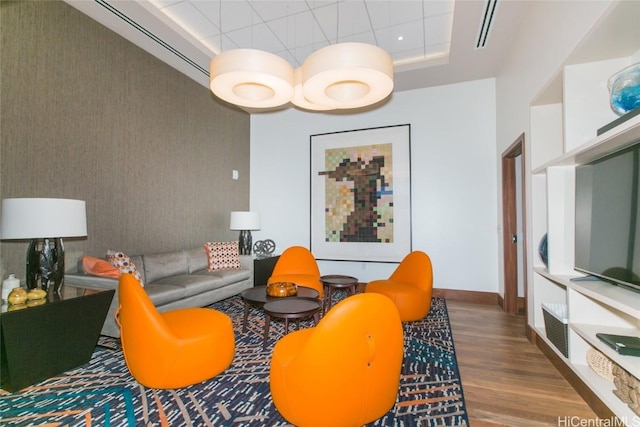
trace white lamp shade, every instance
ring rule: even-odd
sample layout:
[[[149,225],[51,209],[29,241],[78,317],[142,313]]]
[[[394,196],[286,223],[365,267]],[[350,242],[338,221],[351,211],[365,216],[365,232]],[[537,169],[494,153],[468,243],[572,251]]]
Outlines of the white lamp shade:
[[[218,97],[233,104],[247,107],[260,108],[276,107],[288,103],[293,95],[293,68],[286,60],[272,53],[253,49],[236,49],[221,53],[212,59],[210,63],[210,89]]]
[[[313,104],[341,109],[356,108],[371,105],[387,97],[393,91],[393,62],[389,54],[383,49],[376,46],[364,43],[342,43],[328,46],[312,53],[304,62],[302,66],[303,92],[304,97]]]
[[[235,211],[230,213],[230,230],[260,230],[260,217],[258,212],[242,211]]]
[[[40,198],[12,198],[2,200],[1,239],[20,239],[78,237],[87,236],[86,209],[85,201],[70,199]]]

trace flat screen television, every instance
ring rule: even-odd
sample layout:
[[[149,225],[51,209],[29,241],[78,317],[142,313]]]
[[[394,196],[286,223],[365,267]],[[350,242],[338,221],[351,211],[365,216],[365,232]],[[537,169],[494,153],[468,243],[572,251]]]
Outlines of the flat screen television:
[[[619,284],[640,292],[640,217],[638,213],[640,198],[640,140],[629,147],[596,160],[576,166],[575,197],[575,269],[579,271],[614,284]]]

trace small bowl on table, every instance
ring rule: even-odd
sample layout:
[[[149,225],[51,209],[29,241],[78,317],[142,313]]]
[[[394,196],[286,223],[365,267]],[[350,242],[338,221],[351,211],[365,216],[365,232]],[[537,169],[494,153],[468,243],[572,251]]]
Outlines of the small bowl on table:
[[[297,296],[297,284],[290,282],[275,282],[267,285],[266,291],[268,296],[273,297],[282,297]]]

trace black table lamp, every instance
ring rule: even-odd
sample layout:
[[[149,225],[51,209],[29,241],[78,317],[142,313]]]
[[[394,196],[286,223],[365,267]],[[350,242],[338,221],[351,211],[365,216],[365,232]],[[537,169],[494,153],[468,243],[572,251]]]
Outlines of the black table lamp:
[[[26,273],[26,283],[28,289],[33,289],[39,286],[47,292],[51,286],[54,292],[59,293],[64,280],[64,248],[62,238],[73,237],[82,237],[87,235],[86,214],[86,206],[85,201],[69,199],[39,198],[11,198],[2,200],[2,219],[0,232],[2,240],[16,240],[31,239],[27,252]]]
[[[239,243],[239,253],[242,255],[250,255],[252,248],[252,241],[251,230],[260,230],[260,218],[258,212],[242,211],[235,211],[230,213],[230,230],[240,230]]]

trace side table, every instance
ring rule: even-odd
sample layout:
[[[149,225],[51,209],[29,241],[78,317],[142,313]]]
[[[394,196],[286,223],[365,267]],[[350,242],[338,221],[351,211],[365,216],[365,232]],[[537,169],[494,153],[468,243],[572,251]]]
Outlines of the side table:
[[[350,295],[355,295],[358,283],[358,279],[352,276],[340,275],[327,275],[319,277],[323,285],[324,295],[324,300],[323,315],[331,308],[332,302],[332,294],[334,289],[344,289],[348,291]]]
[[[260,309],[269,301],[290,298],[295,298],[293,297],[271,297],[266,294],[266,285],[264,286],[259,286],[245,290],[240,294],[244,302],[243,333],[246,332],[247,320],[250,306]],[[299,286],[297,290],[298,291],[296,297],[313,298],[317,299],[319,295],[318,291],[314,289],[301,286]]]
[[[3,389],[11,392],[19,390],[33,384],[89,362],[96,345],[108,310],[116,290],[110,290],[65,299],[57,295],[50,295],[44,304],[10,312],[4,304],[0,316],[0,382]]]
[[[314,321],[314,325],[317,325],[319,318],[319,314],[322,309],[322,302],[316,298],[294,297],[285,297],[271,300],[264,304],[263,308],[265,315],[265,326],[263,344],[263,348],[266,348],[268,339],[271,317],[285,319],[285,329],[284,334],[286,335],[289,330],[289,319],[295,319],[299,330],[299,320],[308,317],[313,317]]]
[[[275,256],[271,256],[259,258],[254,258],[254,286],[261,286],[266,285],[269,278],[272,274],[274,268],[280,256],[276,254]]]

